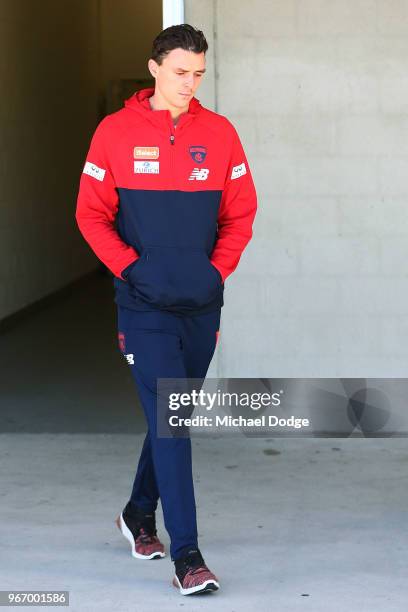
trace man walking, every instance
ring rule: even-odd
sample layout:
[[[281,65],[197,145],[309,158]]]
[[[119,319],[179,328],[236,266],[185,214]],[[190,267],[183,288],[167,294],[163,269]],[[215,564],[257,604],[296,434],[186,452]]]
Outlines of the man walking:
[[[176,567],[173,582],[183,595],[219,589],[219,579],[207,568],[198,545],[196,511],[192,473],[191,441],[189,437],[164,438],[157,435],[157,378],[205,378],[218,341],[225,279],[236,269],[242,253],[252,236],[252,226],[257,207],[256,194],[248,163],[237,133],[228,119],[203,107],[194,95],[205,73],[205,56],[208,46],[203,33],[187,24],[166,28],[155,38],[148,66],[156,87],[139,90],[125,101],[124,108],[105,117],[94,132],[81,178],[77,204],[76,219],[81,232],[97,256],[113,273],[117,309],[119,347],[132,371],[148,426],[130,499],[117,519],[118,527],[130,543],[133,556],[142,560],[165,556],[164,547],[157,535],[155,513],[160,497],[165,526],[170,538],[170,556]]]

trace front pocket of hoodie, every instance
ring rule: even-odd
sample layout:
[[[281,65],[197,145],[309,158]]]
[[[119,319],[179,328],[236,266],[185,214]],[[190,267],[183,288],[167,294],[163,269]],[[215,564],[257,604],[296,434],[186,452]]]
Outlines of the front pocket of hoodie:
[[[221,278],[217,270],[211,263],[205,250],[185,247],[145,247],[145,257],[135,269],[131,279],[132,293],[155,306],[172,307],[196,308],[209,303],[222,293],[222,285]]]

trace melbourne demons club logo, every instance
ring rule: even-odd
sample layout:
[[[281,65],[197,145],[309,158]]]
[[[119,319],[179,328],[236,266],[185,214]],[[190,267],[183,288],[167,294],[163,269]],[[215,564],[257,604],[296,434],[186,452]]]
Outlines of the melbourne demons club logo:
[[[195,145],[197,146],[190,146],[189,148],[189,152],[193,160],[197,163],[201,163],[205,160],[207,152],[207,150],[205,146]]]

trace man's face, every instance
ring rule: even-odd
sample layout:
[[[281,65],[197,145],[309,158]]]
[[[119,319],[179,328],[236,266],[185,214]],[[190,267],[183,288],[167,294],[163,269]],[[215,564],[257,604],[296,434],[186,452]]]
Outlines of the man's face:
[[[196,53],[178,48],[169,52],[164,58],[160,66],[152,59],[149,60],[149,68],[156,81],[156,88],[169,105],[176,108],[183,108],[188,107],[189,103],[199,86],[203,77],[205,70],[205,53]]]

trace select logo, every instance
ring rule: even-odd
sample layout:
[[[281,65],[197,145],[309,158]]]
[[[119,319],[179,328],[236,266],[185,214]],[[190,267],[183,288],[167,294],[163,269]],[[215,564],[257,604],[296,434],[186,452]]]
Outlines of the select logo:
[[[147,147],[135,146],[134,149],[134,158],[136,159],[155,160],[159,158],[159,147]]]

